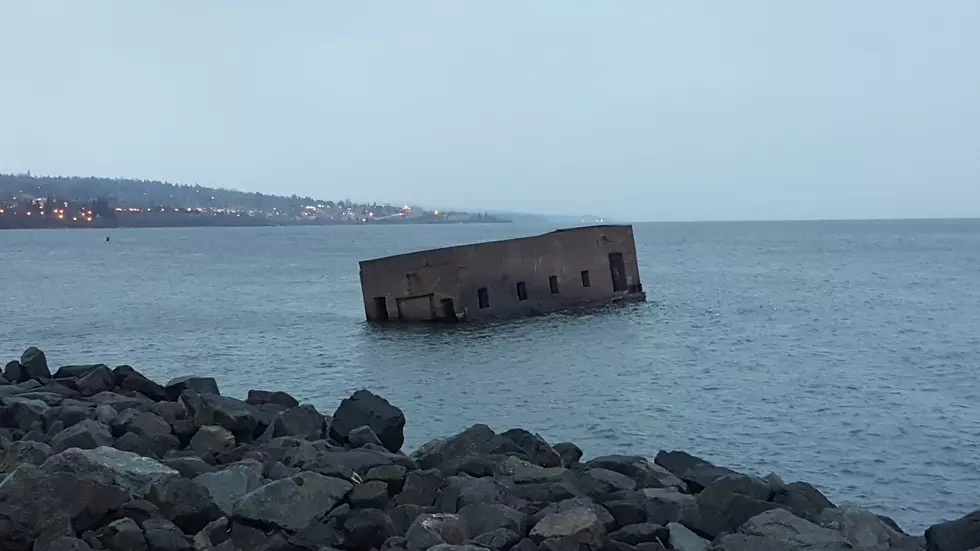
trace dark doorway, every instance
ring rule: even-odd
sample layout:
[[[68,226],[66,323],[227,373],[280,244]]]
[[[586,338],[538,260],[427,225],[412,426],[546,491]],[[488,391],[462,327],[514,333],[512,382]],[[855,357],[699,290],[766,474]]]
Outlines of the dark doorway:
[[[588,270],[582,270],[581,273],[582,286],[585,288],[591,287],[591,283],[590,274]]]
[[[478,300],[480,309],[485,309],[490,307],[490,303],[487,288],[483,287],[478,289]]]
[[[524,301],[528,298],[526,286],[526,282],[517,282],[516,286],[517,292],[518,297],[520,301]]]
[[[382,297],[374,297],[374,301],[375,315],[377,321],[389,321],[389,315],[386,301],[386,297],[380,296]]]
[[[456,323],[458,322],[453,299],[447,298],[440,301],[442,311],[441,316],[443,321],[449,323]]]
[[[550,276],[549,281],[550,289],[552,294],[559,294],[559,284],[557,276]]]
[[[613,285],[613,291],[618,292],[625,291],[627,288],[624,259],[622,253],[611,253],[609,256],[609,262],[611,277]]]

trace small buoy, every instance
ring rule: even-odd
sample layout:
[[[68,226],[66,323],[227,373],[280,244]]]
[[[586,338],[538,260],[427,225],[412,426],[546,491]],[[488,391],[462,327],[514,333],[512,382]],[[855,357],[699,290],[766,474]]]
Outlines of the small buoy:
[[[110,242],[110,237],[107,236],[105,239],[106,242]]]

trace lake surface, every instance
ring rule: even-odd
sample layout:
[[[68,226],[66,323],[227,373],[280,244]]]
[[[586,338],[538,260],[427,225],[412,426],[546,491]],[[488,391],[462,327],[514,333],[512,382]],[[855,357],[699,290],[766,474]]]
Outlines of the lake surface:
[[[330,415],[344,396],[363,386],[383,395],[407,413],[406,450],[479,421],[498,429],[525,427],[553,441],[574,441],[590,455],[613,453],[655,454],[658,449],[682,449],[737,469],[814,483],[836,502],[854,502],[891,516],[912,531],[980,507],[980,221],[860,222],[645,224],[635,228],[646,303],[573,316],[555,315],[490,326],[451,328],[375,328],[363,322],[357,260],[423,248],[538,233],[547,229],[511,225],[2,231],[0,244],[0,359],[15,359],[28,344],[42,347],[53,365],[95,362],[128,363],[161,382],[186,372],[215,375],[224,394],[243,397],[249,388],[284,389]]]

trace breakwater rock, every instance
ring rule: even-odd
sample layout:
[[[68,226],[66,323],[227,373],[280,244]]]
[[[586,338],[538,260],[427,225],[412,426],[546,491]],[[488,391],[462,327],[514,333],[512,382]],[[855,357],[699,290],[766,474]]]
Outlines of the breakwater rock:
[[[407,456],[401,450],[406,419],[400,409],[364,389],[343,400],[329,416],[281,391],[252,389],[244,401],[222,395],[214,378],[183,376],[161,386],[129,366],[73,365],[51,370],[43,352],[33,347],[6,366],[0,380],[0,548],[4,551],[168,551],[213,550],[322,551],[326,550],[437,551],[677,551],[889,550],[967,551],[980,546],[980,512],[930,528],[922,537],[905,534],[893,521],[860,508],[835,506],[816,488],[803,482],[785,483],[773,474],[762,478],[739,473],[680,451],[659,452],[654,459],[617,455],[584,459],[574,443],[551,444],[523,428],[499,433],[478,424],[454,436],[432,441]]]

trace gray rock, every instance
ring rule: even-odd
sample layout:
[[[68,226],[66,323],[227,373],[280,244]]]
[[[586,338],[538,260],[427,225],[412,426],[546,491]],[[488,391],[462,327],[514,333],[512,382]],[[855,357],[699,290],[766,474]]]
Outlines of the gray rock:
[[[459,510],[458,516],[463,520],[470,535],[480,535],[501,528],[505,528],[522,536],[526,535],[528,530],[528,515],[502,504],[493,504],[479,503],[465,506]]]
[[[41,467],[44,472],[51,473],[59,472],[70,473],[81,478],[95,481],[107,486],[117,486],[137,497],[145,495],[152,483],[170,477],[179,476],[178,472],[156,461],[130,452],[122,451],[109,447],[99,447],[92,450],[69,449],[49,458]]]
[[[370,481],[355,485],[348,495],[347,500],[352,508],[357,509],[385,509],[389,500],[388,487],[385,482],[377,481]]]
[[[167,435],[171,434],[171,425],[166,421],[160,417],[152,413],[135,409],[128,409],[117,416],[112,423],[112,428],[115,434],[121,435],[127,432],[132,432],[140,436],[148,438],[155,435]]]
[[[19,363],[21,362],[15,360],[7,363],[3,371],[3,378],[10,383],[14,384],[26,381],[30,378],[25,368]]]
[[[783,484],[773,489],[772,501],[786,507],[797,516],[816,523],[818,522],[824,509],[836,507],[822,493],[810,484],[802,482],[795,482],[790,484]]]
[[[626,476],[610,470],[598,468],[594,468],[581,473],[575,480],[575,485],[586,495],[593,498],[597,498],[620,491],[631,491],[636,489],[636,482],[632,479]]]
[[[476,536],[473,540],[475,543],[483,547],[494,550],[505,551],[509,549],[522,540],[522,536],[506,528],[499,528]]]
[[[383,546],[387,539],[396,535],[397,529],[389,516],[383,511],[375,509],[358,509],[352,511],[344,520],[344,529],[347,535],[345,545],[352,549],[377,549]]]
[[[388,511],[389,515],[397,527],[399,534],[406,534],[411,525],[420,515],[427,514],[432,514],[436,513],[434,507],[428,507],[408,504],[406,505],[398,505],[392,508]]]
[[[407,470],[404,466],[398,465],[381,465],[368,470],[366,474],[362,477],[365,482],[370,481],[379,481],[384,482],[387,486],[389,495],[393,496],[398,494],[403,490]]]
[[[583,455],[582,450],[574,444],[565,442],[556,444],[552,448],[559,453],[564,467],[571,467],[579,463]]]
[[[192,479],[206,473],[216,472],[217,468],[207,463],[198,457],[194,456],[188,457],[172,457],[161,460],[161,463],[179,472],[181,476]]]
[[[602,548],[606,532],[604,525],[591,507],[577,507],[561,512],[552,514],[545,517],[534,526],[529,537],[536,542],[541,542],[557,539],[563,543],[574,543],[577,549],[597,551]]]
[[[980,509],[955,520],[931,526],[926,530],[925,535],[928,551],[965,551],[980,547]]]
[[[53,437],[51,441],[51,446],[54,453],[59,453],[71,448],[77,448],[85,450],[90,450],[104,446],[113,446],[114,439],[109,428],[104,424],[94,420],[86,419],[62,431]]]
[[[117,449],[130,452],[147,457],[152,455],[148,441],[142,437],[132,432],[127,432],[117,439],[112,446]]]
[[[513,547],[512,546],[512,551],[538,551],[538,546],[529,538],[524,538]]]
[[[168,399],[175,402],[185,390],[192,390],[201,394],[220,394],[217,383],[213,377],[200,377],[191,375],[172,379],[165,385],[165,389]]]
[[[667,526],[669,542],[671,549],[678,551],[709,551],[711,547],[710,542],[702,538],[684,526],[678,523],[668,523]]]
[[[348,444],[353,448],[358,448],[369,445],[383,445],[380,439],[369,426],[363,426],[352,429],[348,435],[347,440]]]
[[[559,483],[544,483],[522,484],[517,485],[513,490],[513,494],[521,499],[528,501],[553,503],[575,498],[581,496],[581,491],[571,484],[567,482]]]
[[[741,474],[723,467],[718,467],[705,460],[680,451],[660,451],[655,458],[655,463],[661,466],[681,479],[687,484],[690,491],[697,493],[715,480],[724,476]]]
[[[466,544],[462,545],[439,544],[430,548],[429,551],[486,551],[486,549],[479,546]]]
[[[181,394],[180,399],[186,407],[189,416],[198,427],[209,425],[216,425],[221,426],[238,435],[251,436],[259,424],[247,403],[240,400],[215,394],[200,394],[192,390],[188,390]]]
[[[508,456],[495,465],[499,474],[512,476],[515,483],[522,484],[553,483],[561,482],[568,471],[561,467],[542,467],[516,457]]]
[[[369,426],[377,435],[385,447],[392,452],[399,451],[404,441],[404,435],[405,417],[401,410],[391,404],[385,399],[366,390],[359,390],[347,399],[343,400],[334,415],[330,428],[330,436],[340,442],[346,442],[351,431],[362,426]]]
[[[322,415],[311,405],[305,405],[292,407],[281,412],[274,422],[274,437],[289,436],[294,436],[313,441],[322,439],[325,435],[326,429],[326,422]]]
[[[168,399],[165,388],[159,384],[134,371],[128,373],[121,370],[130,366],[119,366],[113,372],[118,387],[124,391],[131,392],[138,392],[156,401],[163,401]]]
[[[52,450],[50,446],[41,442],[25,441],[12,442],[4,451],[0,452],[0,473],[9,473],[14,471],[19,465],[23,464],[40,465],[52,454]]]
[[[128,518],[122,518],[111,523],[97,536],[104,548],[110,551],[147,551],[147,544],[142,529],[138,526],[136,522]]]
[[[140,523],[143,530],[149,551],[189,551],[193,548],[187,538],[176,525],[169,521],[161,518],[150,518]]]
[[[672,522],[679,522],[690,524],[699,520],[699,509],[696,497],[688,494],[684,494],[672,489],[648,489],[641,490],[646,511],[647,521],[663,525]]]
[[[854,548],[873,550],[879,549],[883,550],[905,548],[910,549],[915,547],[917,543],[914,538],[895,530],[884,522],[874,513],[858,507],[847,506],[839,508],[825,508],[822,512],[819,519],[819,525],[839,532]]]
[[[408,504],[424,506],[432,506],[435,502],[440,490],[443,485],[445,480],[441,472],[434,469],[409,472],[406,476],[404,485],[401,493],[395,497],[396,504]]]
[[[65,428],[72,426],[84,420],[94,418],[96,413],[93,407],[77,406],[71,405],[67,406],[61,405],[62,406],[53,407],[48,411],[49,416],[48,421],[54,420],[63,422]]]
[[[473,426],[454,436],[430,441],[411,454],[421,469],[432,469],[437,468],[445,474],[454,474],[458,472],[458,467],[469,458],[490,455],[500,446],[501,442],[508,442],[513,446],[513,442],[496,434],[487,425],[479,424]]]
[[[265,525],[273,525],[296,532],[306,527],[315,519],[320,518],[336,506],[352,488],[352,484],[346,481],[309,472],[303,472],[293,477],[272,482],[251,492],[236,502],[233,515],[237,518]]]
[[[561,467],[563,464],[560,454],[556,451],[539,435],[531,433],[523,429],[511,429],[501,434],[501,436],[510,440],[519,448],[526,453],[532,463],[542,467]]]
[[[286,392],[276,391],[257,390],[253,389],[248,391],[246,402],[251,405],[258,405],[271,403],[281,405],[289,408],[298,406],[299,402]]]
[[[152,400],[139,394],[128,396],[112,392],[107,391],[96,394],[89,398],[90,402],[99,405],[108,405],[115,409],[118,414],[128,409],[153,405]]]
[[[320,550],[324,547],[335,548],[343,546],[345,535],[342,531],[330,523],[320,522],[315,522],[310,525],[289,538],[288,543],[294,547],[312,550]]]
[[[72,537],[61,537],[51,541],[42,549],[37,551],[92,551],[92,549],[85,541]]]
[[[798,517],[783,509],[774,509],[752,518],[739,528],[737,532],[723,535],[714,542],[713,551],[844,551],[854,549],[839,532],[824,528]]]
[[[88,397],[93,396],[101,392],[110,391],[114,388],[114,379],[112,373],[106,366],[102,365],[97,367],[79,379],[76,384],[77,389],[83,396]]]
[[[467,505],[481,503],[485,504],[492,503],[504,503],[509,501],[508,488],[500,481],[490,477],[476,478],[459,476],[448,478],[445,486],[439,495],[437,506],[441,512],[454,513]]]
[[[186,533],[196,533],[202,529],[211,522],[221,517],[220,511],[207,491],[193,481],[182,477],[170,477],[159,481],[154,482],[146,496],[147,501],[157,506],[162,514]]]
[[[111,405],[105,404],[97,406],[94,410],[94,419],[107,425],[107,426],[111,426],[112,422],[117,418],[118,413]]]
[[[587,508],[593,511],[602,524],[605,532],[612,531],[615,527],[615,519],[603,506],[596,503],[589,498],[571,498],[550,505],[530,517],[530,525],[535,525],[539,523],[548,516],[559,513],[581,508]]]
[[[261,487],[267,482],[263,477],[263,465],[253,461],[243,461],[220,471],[200,474],[193,480],[206,491],[222,513],[228,516],[233,515],[235,502],[251,492]]]
[[[661,525],[652,523],[640,523],[626,526],[608,535],[609,539],[635,546],[641,543],[656,542],[660,542],[666,538],[666,531]]]
[[[215,425],[205,425],[200,427],[191,439],[189,445],[196,453],[203,457],[214,456],[232,449],[236,443],[234,434],[229,430],[223,427]]]
[[[417,517],[407,531],[408,549],[412,551],[423,551],[441,544],[459,545],[469,538],[469,534],[466,524],[459,515],[451,514],[438,513],[434,514],[423,514]]]
[[[49,416],[50,407],[45,402],[16,396],[12,396],[0,399],[0,426],[11,428],[16,428],[22,431],[30,431],[34,426],[43,427],[44,422]]]
[[[69,365],[60,367],[53,375],[53,379],[72,378],[76,379],[83,377],[92,371],[100,367],[105,367],[105,364],[91,364],[87,365]]]
[[[673,487],[683,491],[687,491],[687,486],[682,480],[666,469],[639,456],[617,455],[610,455],[595,458],[586,463],[586,468],[600,468],[616,472],[634,480],[638,489],[647,488],[668,488]]]
[[[613,516],[617,527],[623,527],[628,525],[641,523],[646,521],[646,511],[644,506],[637,500],[616,500],[603,503],[603,507]]]
[[[695,521],[685,523],[700,533],[712,538],[716,537],[724,532],[735,532],[737,528],[753,517],[770,510],[783,507],[778,504],[760,500],[744,494],[731,492],[724,486],[718,486],[712,485],[700,493],[697,498],[699,518]]]
[[[46,357],[43,351],[33,346],[24,351],[20,359],[20,363],[30,379],[51,379],[51,374],[48,365]]]

